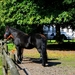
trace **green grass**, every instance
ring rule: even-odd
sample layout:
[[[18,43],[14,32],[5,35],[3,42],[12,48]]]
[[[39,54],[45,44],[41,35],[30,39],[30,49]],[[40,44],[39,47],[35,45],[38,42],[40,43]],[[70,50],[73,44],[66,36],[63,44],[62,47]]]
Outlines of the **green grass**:
[[[68,40],[63,40],[63,42],[68,42]]]
[[[51,62],[51,61],[54,62],[59,62],[62,63],[57,65],[61,66],[60,65],[64,66],[68,66],[75,67],[75,51],[64,51],[54,50],[56,51],[52,50],[47,50],[47,53],[48,59],[52,59],[48,61]],[[34,58],[40,58],[40,56],[36,49],[35,48],[32,50],[26,50],[24,55],[25,57]],[[55,60],[54,61],[54,59],[55,59]]]
[[[68,66],[75,67],[75,51],[49,51],[48,54],[48,58],[53,59],[59,59],[55,61],[61,61],[61,65],[64,66]]]
[[[15,45],[13,43],[9,43],[7,44],[8,46],[8,50],[10,51],[14,49],[15,49]]]
[[[55,41],[57,40],[47,40],[47,45],[50,44],[59,44]]]
[[[75,52],[70,53],[70,51],[66,52],[68,51],[51,51],[53,52],[49,51],[47,52],[48,54],[48,58],[53,59],[59,59],[56,61],[61,61],[62,64],[61,65],[65,66],[66,65],[75,67]],[[29,51],[25,52],[25,57],[38,58],[40,57],[39,53],[35,50],[36,51],[32,50],[27,50]],[[9,51],[14,49],[15,47],[16,46],[12,43],[9,43],[8,45],[7,43]],[[55,40],[54,40],[49,41],[48,39],[48,42],[55,42]],[[69,40],[64,40],[66,42]],[[72,42],[71,39],[70,42]],[[0,75],[1,75],[1,74],[0,73]]]
[[[55,40],[47,40],[47,45],[50,44],[57,44],[59,43]],[[75,43],[75,39],[71,40],[63,40],[64,43],[71,42],[71,43]]]
[[[63,42],[75,42],[75,40],[63,40]]]

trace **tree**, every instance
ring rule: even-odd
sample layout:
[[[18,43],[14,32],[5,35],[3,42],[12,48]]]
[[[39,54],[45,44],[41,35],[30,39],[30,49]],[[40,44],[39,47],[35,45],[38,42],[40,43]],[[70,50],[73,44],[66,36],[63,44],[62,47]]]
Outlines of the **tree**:
[[[74,27],[75,22],[74,17],[75,19],[75,0],[55,0],[57,1],[49,0],[36,0],[38,1],[34,0],[11,0],[13,1],[9,0],[0,0],[0,24],[1,24],[0,28],[4,28],[4,26],[9,25],[11,26],[12,25],[17,28],[22,30],[23,31],[27,33],[32,33],[33,31],[37,32],[36,29],[40,27],[39,26],[46,24],[44,25],[50,25],[52,22],[52,24],[55,23],[56,25],[60,25],[64,27],[65,26],[69,25],[69,24]],[[39,32],[41,32],[40,29]],[[1,35],[3,33],[2,31]]]

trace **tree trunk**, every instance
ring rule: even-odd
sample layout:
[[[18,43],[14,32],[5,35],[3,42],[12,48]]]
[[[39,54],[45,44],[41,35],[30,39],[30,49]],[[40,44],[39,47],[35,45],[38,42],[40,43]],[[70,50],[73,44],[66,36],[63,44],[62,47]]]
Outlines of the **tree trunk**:
[[[60,44],[62,40],[60,36],[60,25],[58,23],[56,26],[56,41]]]

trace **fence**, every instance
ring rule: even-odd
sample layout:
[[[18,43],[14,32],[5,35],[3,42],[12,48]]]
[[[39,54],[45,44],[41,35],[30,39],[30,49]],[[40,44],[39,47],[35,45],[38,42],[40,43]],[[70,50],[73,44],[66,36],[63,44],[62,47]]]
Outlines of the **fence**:
[[[11,58],[9,57],[8,52],[8,46],[7,46],[5,42],[4,44],[5,41],[0,40],[0,51],[2,54],[2,60],[3,66],[2,64],[3,68],[3,75],[20,75],[17,69],[17,68]]]

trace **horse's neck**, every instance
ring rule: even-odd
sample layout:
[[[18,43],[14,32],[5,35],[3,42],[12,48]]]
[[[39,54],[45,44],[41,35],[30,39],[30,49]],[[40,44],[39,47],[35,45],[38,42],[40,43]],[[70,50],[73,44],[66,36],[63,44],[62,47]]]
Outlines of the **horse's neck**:
[[[25,35],[25,36],[29,36],[29,35],[19,30],[14,28],[10,28],[10,33],[13,35],[14,39],[18,36]]]
[[[14,38],[17,36],[18,32],[14,31],[15,30],[10,29],[10,32]]]

